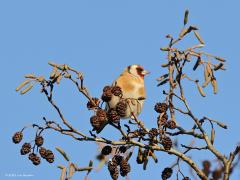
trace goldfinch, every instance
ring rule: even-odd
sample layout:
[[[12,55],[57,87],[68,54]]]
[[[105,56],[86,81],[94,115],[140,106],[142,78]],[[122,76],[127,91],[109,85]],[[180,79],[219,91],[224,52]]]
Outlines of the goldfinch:
[[[107,105],[107,109],[112,108],[116,108],[116,106],[120,100],[122,98],[127,100],[128,102],[128,107],[123,118],[127,118],[131,117],[132,113],[132,111],[135,115],[139,115],[141,112],[145,98],[145,91],[144,78],[146,74],[149,74],[149,72],[145,70],[142,66],[134,64],[133,64],[124,69],[124,70],[117,79],[113,82],[112,86],[118,86],[121,88],[122,92],[122,97],[116,96],[113,95],[111,99],[108,103]]]

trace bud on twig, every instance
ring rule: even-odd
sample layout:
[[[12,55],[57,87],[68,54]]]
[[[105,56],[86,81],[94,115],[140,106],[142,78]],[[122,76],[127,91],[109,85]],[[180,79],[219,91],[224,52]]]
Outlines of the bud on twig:
[[[185,26],[188,22],[188,18],[189,12],[188,8],[185,12],[184,17],[184,24]]]
[[[201,62],[201,57],[199,56],[193,68],[194,71],[197,69]]]

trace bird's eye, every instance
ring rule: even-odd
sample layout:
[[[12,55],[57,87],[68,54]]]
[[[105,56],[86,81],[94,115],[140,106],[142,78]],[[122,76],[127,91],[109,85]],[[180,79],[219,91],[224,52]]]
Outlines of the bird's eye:
[[[142,71],[145,70],[141,67],[138,67],[136,68],[138,75],[142,75]]]

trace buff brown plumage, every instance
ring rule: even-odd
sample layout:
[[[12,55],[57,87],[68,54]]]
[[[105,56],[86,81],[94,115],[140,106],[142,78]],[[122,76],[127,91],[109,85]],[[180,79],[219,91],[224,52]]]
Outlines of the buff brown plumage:
[[[127,67],[113,83],[113,86],[119,86],[121,89],[123,94],[122,98],[127,99],[129,103],[128,104],[128,109],[127,109],[125,117],[121,117],[123,118],[127,118],[131,117],[132,113],[132,112],[136,115],[140,115],[143,105],[144,101],[146,97],[145,89],[144,80],[145,75],[149,73],[149,72],[145,70],[142,66],[133,64]],[[113,96],[110,102],[108,103],[107,108],[115,108],[120,99],[121,98],[117,96]]]

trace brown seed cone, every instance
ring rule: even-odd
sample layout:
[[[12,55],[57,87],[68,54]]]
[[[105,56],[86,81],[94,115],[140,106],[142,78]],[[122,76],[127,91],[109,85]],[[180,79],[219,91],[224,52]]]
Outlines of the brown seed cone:
[[[162,176],[161,174],[162,180],[166,180],[171,177],[171,176],[173,172],[174,171],[170,168],[169,167],[165,168],[162,172]]]
[[[127,161],[128,160],[123,159],[120,164],[120,172],[121,176],[125,177],[130,171],[131,170],[130,165]]]
[[[103,89],[103,93],[101,99],[105,102],[109,102],[110,101],[112,97],[112,94],[111,89],[113,89],[109,86],[105,86]]]
[[[99,119],[101,121],[106,121],[107,117],[107,115],[106,111],[102,109],[98,109],[96,113],[96,115]]]
[[[13,135],[12,139],[13,143],[17,144],[20,143],[23,137],[23,133],[21,132],[17,132]]]
[[[121,101],[119,102],[118,102],[116,106],[116,110],[120,117],[125,117],[126,115],[127,105],[126,101]]]
[[[102,121],[98,118],[99,117],[95,115],[90,118],[90,122],[94,130],[98,131],[99,130],[100,130],[105,122],[106,121]]]
[[[43,145],[44,140],[42,136],[36,136],[35,140],[35,144],[39,147]]]
[[[120,165],[121,161],[123,160],[123,156],[117,155],[116,155],[112,158],[112,162],[113,162],[118,165]]]
[[[127,147],[125,146],[120,146],[119,151],[121,153],[125,153],[127,151]]]
[[[168,107],[169,106],[165,103],[156,103],[154,109],[157,113],[162,113],[167,111]]]
[[[120,117],[117,112],[113,109],[110,109],[107,113],[107,117],[110,122],[117,123],[120,121]]]
[[[108,164],[108,170],[111,172],[115,170],[115,167],[116,169],[118,165],[117,164],[115,161],[109,161]]]
[[[119,171],[117,167],[115,170],[110,173],[111,176],[113,180],[117,180],[119,175]]]
[[[21,155],[25,155],[28,154],[31,150],[31,144],[29,143],[24,143],[22,146],[22,147],[20,151]]]
[[[32,163],[35,165],[39,165],[41,162],[41,160],[39,156],[37,156],[33,159]]]
[[[170,129],[175,129],[176,127],[176,122],[174,120],[171,120],[167,121],[166,127]]]
[[[46,159],[47,155],[46,157],[47,154],[46,153],[47,150],[43,147],[42,147],[39,149],[39,153],[42,158]]]
[[[109,91],[110,90],[111,92],[112,87],[110,86],[106,86],[103,88],[103,92]]]
[[[122,94],[122,91],[120,87],[118,86],[113,86],[111,90],[112,94],[114,94],[116,96],[120,96],[121,98]]]
[[[90,109],[94,109],[94,108],[99,106],[100,100],[97,98],[92,98],[92,100],[95,104],[96,105],[95,107],[91,101],[88,101],[87,103],[87,107],[90,111]]]
[[[222,173],[223,173],[222,169],[217,169],[212,172],[212,177],[214,180],[218,180],[222,177]]]
[[[54,155],[52,151],[51,150],[47,150],[46,153],[46,159],[49,163],[53,163],[54,161]]]
[[[159,134],[157,129],[155,128],[151,128],[153,129],[150,129],[149,133],[149,137],[152,138],[156,137],[158,134]]]
[[[102,155],[109,155],[112,151],[112,147],[108,145],[106,146],[104,146],[101,152]]]
[[[40,156],[39,158],[36,154],[32,153],[30,154],[29,155],[29,160],[31,160],[34,165],[39,165],[41,162]]]
[[[33,158],[37,155],[34,153],[30,153],[28,157],[29,160],[35,159]]]
[[[170,150],[172,146],[172,140],[167,136],[165,136],[162,140],[162,144],[165,150]]]
[[[111,176],[113,180],[117,180],[119,175],[119,171],[117,167],[117,164],[112,161],[109,161],[108,164],[108,169]]]
[[[162,116],[162,118],[160,114],[158,117],[158,122],[157,120],[158,126],[165,126],[167,122],[168,118],[168,116],[165,112]]]

